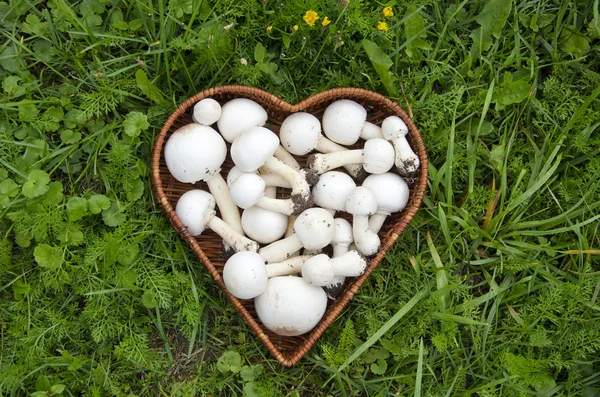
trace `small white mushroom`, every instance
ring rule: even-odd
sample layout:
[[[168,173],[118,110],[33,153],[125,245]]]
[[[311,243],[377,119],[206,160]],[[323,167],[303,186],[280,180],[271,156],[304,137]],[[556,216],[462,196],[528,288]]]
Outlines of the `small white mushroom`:
[[[356,186],[355,182],[353,180],[349,175],[342,172],[331,171],[325,173],[320,176],[319,180],[312,190],[312,195],[314,203],[322,208],[329,209],[336,211],[345,211],[346,201],[349,194]]]
[[[267,263],[279,262],[288,258],[295,252],[299,250],[303,247],[310,250],[319,249],[328,245],[332,241],[335,231],[333,215],[321,208],[310,208],[301,213],[296,219],[294,223],[294,234],[282,240],[277,241],[267,246],[260,249],[259,253]]]
[[[379,174],[387,172],[394,164],[394,149],[392,145],[384,139],[378,138],[374,138],[365,142],[364,149],[350,150],[342,152],[337,152],[325,154],[315,154],[310,156],[307,161],[309,168],[314,170],[320,174],[350,163],[363,163],[363,167],[366,172],[374,174]]]
[[[218,121],[221,116],[222,111],[219,103],[215,100],[211,98],[205,98],[195,104],[193,108],[193,112],[192,117],[193,121],[202,125],[209,126],[213,124]]]
[[[261,244],[268,244],[278,240],[284,235],[287,227],[287,216],[281,213],[272,211],[257,206],[253,206],[244,210],[242,214],[242,226],[246,235],[255,241]]]
[[[331,243],[333,249],[333,253],[332,257],[335,258],[344,255],[349,251],[349,247],[353,242],[353,234],[352,225],[346,220],[342,218],[335,218],[335,230],[334,237]],[[329,297],[333,299],[343,290],[345,281],[345,276],[335,276],[331,282],[328,285],[324,286],[325,291]]]
[[[206,228],[213,230],[218,235],[231,247],[236,251],[257,251],[259,247],[257,243],[247,238],[233,229],[219,218],[215,216],[215,200],[211,194],[202,190],[190,190],[182,195],[177,202],[175,211],[184,226],[185,225],[192,236],[197,236],[203,233]]]
[[[375,195],[371,189],[365,186],[360,186],[353,190],[348,196],[346,206],[346,211],[353,215],[353,232],[354,242],[358,250],[366,256],[372,256],[379,250],[380,244],[380,240],[377,234],[372,231],[369,226],[368,217],[377,212],[377,203]]]
[[[369,220],[369,224],[370,228],[374,233],[378,233],[387,217],[392,213],[402,211],[406,206],[409,199],[409,188],[406,182],[398,175],[394,173],[387,173],[378,175],[371,175],[365,179],[362,185],[371,188],[377,200],[377,213],[371,216]]]
[[[325,286],[330,285],[336,276],[349,277],[357,277],[364,273],[367,263],[365,257],[356,251],[350,251],[345,254],[335,258],[331,259],[325,254],[316,255],[305,262],[302,268],[302,278],[309,284],[315,286]]]
[[[291,215],[298,211],[298,207],[292,199],[279,199],[267,197],[265,193],[266,186],[265,181],[261,176],[253,173],[241,173],[231,184],[230,189],[232,198],[235,204],[241,208],[245,209],[256,206],[272,211],[287,215]]]
[[[414,177],[420,165],[420,161],[418,156],[414,152],[405,138],[409,131],[407,126],[403,120],[397,116],[389,116],[382,122],[382,132],[385,139],[392,142],[394,146],[396,155],[395,164],[400,175],[407,177]]]
[[[242,133],[254,127],[265,125],[268,118],[268,114],[258,103],[246,98],[236,98],[225,103],[222,107],[222,111],[221,116],[217,122],[217,126],[221,134],[226,141],[231,143]]]
[[[363,106],[351,100],[345,99],[341,99],[330,104],[325,110],[322,120],[322,125],[325,135],[331,140],[342,145],[354,145],[358,140],[366,120],[367,112]]]
[[[293,276],[285,276],[283,277],[275,277],[268,280],[267,288],[264,293],[255,298],[255,307],[258,318],[265,327],[277,334],[287,336],[297,336],[307,333],[315,327],[324,315],[327,305],[327,297],[322,288],[308,285],[302,278]]]
[[[227,148],[223,139],[215,130],[210,127],[197,124],[189,124],[178,129],[169,137],[164,150],[165,162],[170,173],[179,181],[185,183],[195,183],[201,180],[205,181],[217,204],[224,221],[239,233],[243,233],[239,211],[231,198],[228,187],[220,173],[221,167],[227,155]]]
[[[234,142],[231,147],[231,156],[234,163],[244,172],[253,172],[265,164],[272,173],[278,174],[289,182],[292,188],[291,199],[295,206],[293,213],[297,214],[301,212],[312,205],[309,185],[299,172],[284,164],[273,156],[274,153],[279,145],[279,140],[273,132],[263,127],[255,127],[241,134]]]
[[[303,256],[292,258],[282,262],[266,265],[260,255],[254,252],[239,252],[230,257],[224,265],[222,277],[228,291],[234,296],[240,299],[249,299],[254,298],[260,295],[266,290],[268,279],[273,277],[284,276],[300,273],[304,262],[310,258],[310,256]]]

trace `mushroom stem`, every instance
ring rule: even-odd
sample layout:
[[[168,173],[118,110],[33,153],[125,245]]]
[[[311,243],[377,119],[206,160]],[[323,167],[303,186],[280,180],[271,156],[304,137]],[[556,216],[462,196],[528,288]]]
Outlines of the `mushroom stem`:
[[[360,163],[362,164],[364,159],[364,150],[360,149],[361,150],[351,150],[336,152],[325,154],[315,154],[310,156],[307,161],[309,168],[315,170],[318,174],[322,174],[331,170],[347,164]]]
[[[345,254],[339,257],[335,257],[330,260],[336,277],[340,276],[349,277],[356,277],[362,275],[364,271],[366,266],[366,262],[365,258],[356,251],[350,251]]]
[[[375,138],[383,138],[383,134],[381,128],[378,126],[374,124],[369,122],[365,122],[360,134],[360,138],[367,140]]]
[[[289,182],[278,174],[268,173],[264,173],[266,174],[260,174],[260,177],[265,181],[265,185],[268,187],[277,187],[290,188],[291,186]]]
[[[284,235],[284,239],[294,234],[295,233],[294,228],[294,223],[297,217],[296,215],[292,215],[288,217],[288,226]],[[297,250],[290,255],[290,257],[294,257],[300,255],[300,250]]]
[[[333,257],[338,257],[343,255],[347,253],[348,251],[348,246],[339,244],[333,244]]]
[[[278,199],[269,197],[265,196],[261,197],[259,201],[255,205],[268,210],[281,213],[289,216],[290,215],[294,214],[296,206],[291,199]]]
[[[304,255],[291,258],[278,263],[274,263],[266,265],[267,273],[268,278],[291,275],[300,273],[303,265],[312,255]]]
[[[228,186],[220,173],[215,173],[215,175],[207,180],[206,181],[209,189],[215,200],[216,204],[219,209],[223,221],[233,228],[234,230],[243,235],[244,234],[241,222],[241,217],[237,206],[232,200]]]
[[[213,215],[207,225],[212,230],[218,235],[237,252],[244,251],[252,251],[256,252],[260,246],[256,242],[247,238],[236,231],[221,219]]]
[[[332,141],[323,136],[320,136],[316,143],[315,150],[322,153],[331,153],[335,152],[348,151],[347,148]],[[353,178],[358,178],[361,172],[362,168],[362,163],[357,163],[355,164],[347,164],[343,166]]]
[[[392,140],[395,149],[396,157],[395,162],[398,172],[401,176],[410,177],[414,176],[418,170],[421,162],[410,146],[405,136],[401,136]]]
[[[277,191],[277,187],[275,186],[266,186],[264,195],[265,197],[275,199],[276,197]]]
[[[308,208],[312,205],[311,192],[310,187],[306,180],[302,177],[300,173],[293,169],[274,157],[271,157],[263,164],[268,167],[273,173],[281,175],[286,180],[290,183],[292,189],[291,196],[291,200],[295,203],[295,208],[293,214],[298,214]]]
[[[380,213],[376,213],[369,218],[369,226],[370,230],[374,233],[378,233],[381,229],[385,221],[385,220],[389,214]]]
[[[300,166],[299,164],[293,156],[293,155],[286,150],[283,146],[279,145],[273,155],[276,158],[286,165],[296,170],[300,170]]]
[[[267,263],[274,263],[283,261],[291,257],[292,254],[302,248],[302,242],[296,233],[295,233],[288,237],[270,244],[260,249],[258,252]]]
[[[379,249],[380,245],[380,240],[377,234],[372,231],[369,226],[369,217],[361,215],[354,215],[353,220],[353,230],[354,242],[358,250],[366,256],[374,255]]]

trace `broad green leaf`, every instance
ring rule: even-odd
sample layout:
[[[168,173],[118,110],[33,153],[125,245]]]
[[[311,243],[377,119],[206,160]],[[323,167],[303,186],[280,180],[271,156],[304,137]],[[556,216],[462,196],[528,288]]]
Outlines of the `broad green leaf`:
[[[473,42],[471,51],[476,54],[480,54],[488,50],[492,44],[492,36],[499,39],[512,7],[512,0],[489,0],[486,4],[480,14],[476,17],[476,21],[482,26],[474,30],[471,34]]]
[[[501,172],[501,170],[504,164],[505,154],[505,148],[504,144],[499,144],[501,145],[494,145],[494,146],[490,152],[490,161],[494,167],[498,172]]]
[[[3,207],[9,204],[12,198],[18,195],[20,188],[21,187],[12,180],[11,178],[3,180],[0,184],[0,207]]]
[[[103,211],[109,209],[111,204],[109,199],[105,196],[101,194],[96,194],[91,196],[88,200],[89,210],[92,214],[98,214]]]
[[[20,280],[13,284],[13,294],[15,299],[18,300],[22,300],[24,296],[29,294],[32,290],[32,289],[31,285],[23,282]]]
[[[75,131],[68,129],[70,130],[63,130],[60,135],[61,140],[63,144],[69,145],[74,144],[80,141],[81,139],[81,133],[77,132],[73,132]]]
[[[84,239],[84,235],[80,228],[79,224],[73,223],[69,223],[57,232],[57,238],[62,244],[70,246],[75,246],[83,243]]]
[[[423,38],[426,38],[426,33],[424,30],[425,26],[424,21],[419,12],[414,12],[417,10],[417,6],[413,5],[408,5],[406,11],[406,15],[414,14],[409,18],[405,20],[404,25],[406,40],[409,41],[405,47],[405,51],[408,57],[418,59],[422,58],[421,50],[430,50],[432,46]]]
[[[126,219],[126,215],[122,213],[119,205],[115,202],[113,202],[110,207],[102,212],[102,217],[104,222],[107,226],[116,227],[123,223]]]
[[[366,52],[368,57],[381,80],[389,95],[396,96],[397,94],[397,90],[394,84],[395,77],[389,70],[393,63],[391,59],[387,54],[383,52],[377,44],[364,38],[361,43]]]
[[[63,261],[63,257],[62,250],[58,247],[53,247],[47,244],[40,244],[35,247],[34,252],[34,256],[37,263],[42,267],[52,269],[56,269],[60,267]]]
[[[127,114],[127,115],[123,123],[124,131],[128,136],[133,137],[139,136],[141,132],[147,129],[150,125],[147,120],[147,116],[140,112],[135,111]]]
[[[63,191],[63,186],[61,182],[57,181],[54,181],[49,184],[48,189],[43,199],[43,203],[50,206],[54,205],[55,206],[59,204],[63,201],[64,196]]]
[[[139,248],[137,244],[131,244],[121,248],[119,251],[117,259],[120,264],[124,266],[129,266],[133,264],[137,260],[139,256]]]
[[[159,90],[148,78],[144,70],[140,69],[136,73],[136,82],[139,89],[151,100],[159,104],[163,104],[165,101],[162,95]]]
[[[40,375],[36,380],[36,391],[50,391],[51,385],[49,381],[44,375]]]
[[[519,103],[528,98],[531,90],[531,86],[527,82],[523,81],[512,81],[508,83],[504,83],[500,86],[496,87],[493,97],[493,101],[497,104],[498,109],[501,109],[511,104]]]
[[[26,18],[26,22],[22,24],[22,29],[24,33],[33,34],[38,36],[42,36],[47,33],[48,26],[48,22],[42,22],[38,16],[34,14],[29,14]]]
[[[380,359],[375,363],[371,364],[370,368],[372,372],[376,375],[384,375],[387,369],[387,363],[384,359]]]
[[[291,42],[291,35],[286,33],[283,33],[282,36],[282,41],[286,49],[289,49]]]
[[[4,77],[4,79],[2,85],[4,92],[8,94],[9,95],[16,93],[18,88],[19,88],[19,81],[21,81],[21,78],[17,76],[11,75]]]
[[[26,183],[22,186],[22,192],[26,198],[34,198],[40,196],[44,194],[48,191],[49,187],[50,178],[48,174],[44,171],[40,170],[34,170],[28,175],[28,179]]]
[[[149,309],[153,309],[157,307],[157,302],[156,297],[154,292],[150,290],[146,290],[143,294],[141,299],[144,306],[145,307]]]
[[[140,180],[138,179],[135,181],[130,185],[129,186],[127,190],[127,200],[131,202],[139,200],[143,195],[144,191],[144,183]]]
[[[217,362],[217,367],[221,372],[226,373],[230,371],[234,373],[241,372],[242,362],[240,354],[234,351],[225,351],[219,358]]]
[[[260,365],[255,365],[249,366],[245,365],[241,368],[240,375],[241,377],[244,382],[250,382],[256,380],[256,379],[260,374],[262,370],[262,366]]]
[[[6,71],[11,72],[16,72],[24,67],[24,62],[21,56],[13,46],[8,46],[0,54],[0,64]]]
[[[567,25],[569,26],[563,26],[560,37],[560,49],[567,53],[578,54],[582,54],[590,49],[589,40],[586,36],[581,33],[573,26]]]
[[[70,221],[76,221],[82,218],[88,214],[88,202],[85,198],[79,197],[71,197],[68,201],[66,206],[68,217]]]
[[[265,397],[265,393],[261,389],[258,384],[252,381],[244,384],[243,389],[243,397]]]
[[[256,46],[254,52],[254,57],[257,63],[263,63],[266,55],[266,49],[259,41]]]
[[[65,385],[61,384],[56,384],[52,386],[50,391],[55,394],[62,394],[66,388]]]

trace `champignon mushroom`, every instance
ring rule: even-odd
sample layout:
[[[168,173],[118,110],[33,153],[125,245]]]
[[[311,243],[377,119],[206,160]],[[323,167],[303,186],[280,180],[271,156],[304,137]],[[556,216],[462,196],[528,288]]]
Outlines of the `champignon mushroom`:
[[[346,211],[353,215],[353,232],[354,242],[358,250],[367,257],[373,255],[379,250],[380,244],[380,240],[377,234],[372,231],[369,227],[368,217],[377,212],[377,203],[375,195],[371,189],[365,186],[361,186],[354,189],[348,196],[346,204]]]
[[[347,99],[341,99],[330,104],[325,110],[322,120],[322,125],[325,135],[331,140],[342,145],[353,145],[358,141],[361,131],[366,121],[367,113],[364,107],[354,101]]]
[[[404,121],[399,116],[389,116],[382,122],[382,131],[384,138],[393,143],[396,155],[395,164],[400,175],[407,177],[413,177],[416,173],[420,165],[420,161],[418,156],[414,152],[406,139],[409,130]]]
[[[394,164],[394,149],[392,145],[384,139],[378,138],[374,138],[365,142],[364,149],[352,150],[323,154],[316,154],[309,156],[307,163],[310,168],[321,174],[328,171],[350,163],[363,163],[363,167],[366,172],[376,174],[386,173]]]
[[[279,145],[279,140],[273,132],[263,127],[255,127],[241,134],[234,142],[231,147],[231,156],[234,163],[244,172],[252,172],[264,165],[268,167],[271,172],[280,175],[290,183],[292,190],[291,195],[291,199],[295,206],[293,213],[297,214],[310,207],[312,204],[309,185],[300,173],[284,164],[273,156],[273,154]]]
[[[365,122],[360,134],[360,138],[367,140],[375,138],[383,138],[381,127],[369,122]]]
[[[329,209],[336,211],[345,211],[346,201],[348,195],[356,186],[356,185],[350,176],[342,172],[332,171],[325,173],[320,176],[319,180],[312,190],[312,195],[314,203],[322,208]]]
[[[310,208],[301,213],[296,219],[294,223],[294,234],[287,238],[280,240],[260,249],[259,253],[267,263],[279,262],[288,258],[293,253],[303,247],[310,250],[323,248],[331,242],[335,231],[333,215],[321,208]]]
[[[239,252],[230,257],[224,265],[222,277],[228,291],[234,296],[240,299],[249,299],[254,298],[260,295],[266,290],[268,279],[273,277],[284,276],[300,273],[304,262],[310,258],[310,256],[301,256],[289,259],[282,262],[265,265],[264,261],[260,255],[254,252]]]
[[[221,237],[224,241],[236,251],[257,251],[259,247],[257,243],[240,234],[219,218],[215,216],[215,200],[211,194],[202,190],[195,189],[187,192],[182,195],[177,202],[175,211],[184,226],[185,225],[192,236],[199,236],[208,227]]]
[[[169,138],[164,149],[165,162],[170,173],[179,181],[185,183],[195,183],[201,180],[205,181],[218,206],[224,221],[239,233],[243,233],[239,211],[231,198],[228,187],[220,173],[220,169],[227,155],[227,148],[223,139],[215,130],[210,127],[197,124],[189,124],[178,129]]]
[[[353,236],[352,225],[346,220],[342,218],[337,218],[334,220],[335,224],[335,230],[334,237],[331,243],[333,250],[332,258],[336,258],[345,254],[349,251],[349,245],[353,243]],[[345,276],[335,276],[331,282],[327,285],[323,287],[329,298],[333,299],[343,291],[345,280]]]
[[[302,268],[302,278],[309,284],[315,286],[323,286],[330,285],[333,280],[336,276],[351,277],[357,277],[364,273],[367,263],[365,257],[356,251],[350,251],[345,254],[335,258],[331,259],[325,254],[316,255],[305,262]]]
[[[202,125],[209,126],[213,124],[218,121],[221,116],[222,111],[219,103],[215,100],[211,98],[205,98],[198,102],[194,105],[193,110],[192,118],[194,122]]]
[[[248,237],[261,244],[268,244],[278,240],[284,235],[287,227],[287,216],[281,213],[272,211],[257,206],[253,206],[244,210],[241,218],[243,230]]]
[[[271,211],[278,212],[282,214],[289,215],[296,214],[300,209],[293,199],[277,199],[266,196],[265,191],[266,186],[265,181],[261,176],[253,173],[243,173],[231,183],[230,189],[232,198],[235,204],[241,208],[246,209],[254,206],[258,206]]]
[[[398,175],[394,173],[384,173],[386,174],[371,175],[365,179],[362,185],[370,188],[375,195],[378,208],[376,214],[372,215],[369,220],[369,224],[370,228],[374,233],[378,233],[382,226],[387,216],[394,212],[399,212],[405,208],[409,199],[409,188],[406,182]]]
[[[322,288],[312,286],[306,283],[302,278],[293,276],[286,276],[282,277],[275,277],[268,280],[267,288],[264,293],[255,298],[255,309],[260,320],[265,327],[277,334],[287,336],[297,336],[308,332],[315,327],[324,315],[327,305],[326,295]]]
[[[242,133],[254,127],[263,126],[266,122],[268,118],[268,114],[258,103],[246,98],[236,98],[225,103],[222,107],[222,111],[221,116],[217,122],[217,126],[221,134],[226,141],[231,143]]]

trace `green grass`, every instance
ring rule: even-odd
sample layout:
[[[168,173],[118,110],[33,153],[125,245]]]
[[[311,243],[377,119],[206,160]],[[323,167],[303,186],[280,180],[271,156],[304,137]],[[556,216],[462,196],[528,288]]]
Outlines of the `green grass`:
[[[595,396],[600,394],[600,240],[597,233],[600,217],[600,22],[598,0],[530,1],[485,0],[388,2],[344,1],[175,0],[163,1],[54,0],[47,2],[17,0],[0,3],[0,79],[2,83],[0,134],[0,395],[167,396],[209,395],[286,396]],[[176,233],[169,226],[151,191],[148,165],[155,135],[177,104],[204,88],[231,83],[259,86],[293,103],[331,87],[354,86],[385,93],[412,114],[424,138],[430,158],[428,193],[417,216],[347,309],[298,365],[290,369],[280,366],[250,332]],[[301,18],[311,8],[321,17],[311,28]],[[393,6],[394,17],[383,17],[383,6]],[[333,22],[328,27],[320,26],[325,15]],[[388,31],[375,28],[385,20]]]

